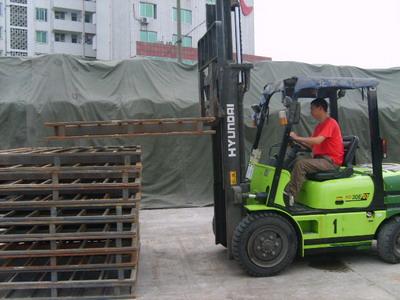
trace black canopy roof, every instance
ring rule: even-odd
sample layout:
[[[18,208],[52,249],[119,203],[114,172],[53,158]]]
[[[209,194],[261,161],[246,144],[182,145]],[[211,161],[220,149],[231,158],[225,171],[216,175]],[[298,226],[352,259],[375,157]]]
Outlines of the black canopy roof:
[[[277,92],[281,92],[285,91],[288,87],[288,83],[295,84],[291,87],[293,90],[293,94],[296,95],[300,94],[303,90],[307,90],[311,89],[315,90],[328,89],[353,89],[372,88],[376,87],[379,83],[376,79],[372,78],[365,78],[343,77],[294,77],[289,79],[279,81],[272,83],[266,85],[263,92],[264,96],[270,96]]]

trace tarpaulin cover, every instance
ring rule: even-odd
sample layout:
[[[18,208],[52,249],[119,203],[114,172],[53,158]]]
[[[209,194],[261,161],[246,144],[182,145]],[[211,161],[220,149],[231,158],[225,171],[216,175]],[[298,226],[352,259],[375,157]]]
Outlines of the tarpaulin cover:
[[[201,206],[211,204],[213,183],[212,176],[211,137],[207,136],[201,137],[145,137],[133,139],[110,139],[61,142],[47,142],[44,138],[52,134],[51,130],[43,126],[44,122],[81,121],[96,121],[122,119],[185,117],[199,117],[197,67],[185,68],[173,62],[159,60],[139,59],[117,62],[88,61],[65,55],[51,55],[31,59],[15,58],[0,58],[0,133],[2,149],[20,147],[53,146],[124,145],[141,144],[143,149],[143,178],[144,194],[142,206],[147,208]],[[291,62],[264,62],[256,64],[251,74],[251,87],[245,98],[245,135],[248,149],[257,132],[251,126],[251,104],[258,103],[265,84],[294,76],[306,76],[375,78],[379,81],[378,96],[382,136],[389,140],[389,161],[400,161],[400,69],[366,70],[354,67],[320,66]],[[369,136],[367,106],[360,90],[348,91],[346,96],[339,101],[339,115],[344,135],[353,134],[360,136],[360,147],[357,151],[357,162],[369,162]],[[270,145],[280,142],[282,131],[278,124],[277,112],[282,108],[280,96],[274,96],[271,101],[271,117],[263,133],[260,145],[263,150],[263,160],[268,158]],[[301,123],[294,129],[301,135],[310,134],[315,124],[309,113],[309,103],[303,101]]]

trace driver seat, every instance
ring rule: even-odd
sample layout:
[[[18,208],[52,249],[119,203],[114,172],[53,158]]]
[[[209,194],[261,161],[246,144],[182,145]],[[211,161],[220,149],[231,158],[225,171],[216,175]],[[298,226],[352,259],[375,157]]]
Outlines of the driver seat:
[[[344,158],[343,165],[346,168],[338,168],[334,170],[328,171],[322,171],[314,173],[307,174],[306,178],[315,181],[322,181],[336,179],[346,178],[350,177],[353,173],[353,165],[355,158],[355,153],[358,146],[359,140],[358,136],[343,136],[344,152]]]

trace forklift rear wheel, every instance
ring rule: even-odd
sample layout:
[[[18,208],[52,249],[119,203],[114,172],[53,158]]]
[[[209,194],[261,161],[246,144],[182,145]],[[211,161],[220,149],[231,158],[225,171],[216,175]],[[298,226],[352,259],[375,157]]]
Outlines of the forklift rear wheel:
[[[400,217],[396,217],[391,220],[382,227],[378,234],[378,238],[377,245],[379,255],[384,262],[393,263],[400,263]]]
[[[292,263],[296,255],[298,242],[295,230],[288,220],[277,214],[268,212],[260,213],[250,214],[239,223],[234,232],[232,243],[232,252],[234,257],[246,271],[249,275],[259,277],[271,276],[280,272]]]

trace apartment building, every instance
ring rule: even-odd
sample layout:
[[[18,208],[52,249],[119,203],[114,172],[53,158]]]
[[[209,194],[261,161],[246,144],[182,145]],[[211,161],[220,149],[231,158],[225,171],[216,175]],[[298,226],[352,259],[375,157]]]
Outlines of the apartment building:
[[[175,46],[177,39],[177,0],[128,0],[124,1],[106,0],[97,0],[97,58],[102,59],[117,59],[139,55],[147,56],[176,57]],[[195,49],[198,41],[204,34],[206,30],[206,3],[213,4],[216,0],[181,0],[182,42],[184,58],[191,60],[197,57]],[[254,55],[254,13],[250,10],[242,19],[242,28],[244,53]],[[247,4],[252,1],[241,0]]]
[[[96,34],[96,26],[94,20],[96,9],[96,2],[87,0],[0,0],[0,55],[15,56],[32,56],[51,53],[63,53],[96,58],[95,38]]]
[[[125,59],[139,55],[172,58],[176,55],[177,29],[177,0],[4,0],[0,0],[0,55],[15,56],[31,56],[54,53],[62,53],[105,60]],[[216,0],[181,0],[182,42],[184,59],[195,60],[197,41],[206,31],[206,3],[213,4]],[[254,15],[250,0],[241,0],[247,9],[242,18],[243,45],[245,54],[254,55]]]

